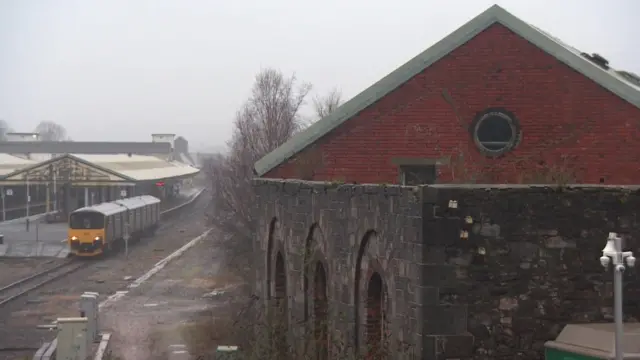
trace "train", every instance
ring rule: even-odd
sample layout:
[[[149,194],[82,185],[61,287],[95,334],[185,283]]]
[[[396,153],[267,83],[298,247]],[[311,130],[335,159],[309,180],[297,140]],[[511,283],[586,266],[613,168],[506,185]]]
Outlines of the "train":
[[[154,234],[159,225],[161,212],[160,207],[161,202],[158,198],[148,195],[144,195],[103,203],[81,208],[70,213],[68,225],[68,243],[71,255],[81,257],[96,257],[111,252],[124,244],[124,240],[133,241],[139,240],[141,237]]]

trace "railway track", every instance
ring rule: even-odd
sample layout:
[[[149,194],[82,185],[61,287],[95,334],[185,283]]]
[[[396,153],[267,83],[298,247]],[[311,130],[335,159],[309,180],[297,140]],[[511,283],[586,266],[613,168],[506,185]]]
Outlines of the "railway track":
[[[168,212],[173,211],[173,209],[169,209],[164,212],[161,212],[161,216],[164,216],[163,220],[161,220],[161,224],[157,230],[160,233],[174,227],[181,222],[194,216],[202,211],[202,210],[198,205],[205,202],[202,195],[199,199],[195,199],[191,207],[169,218],[166,218]]]
[[[3,287],[0,290],[0,308],[22,296],[68,274],[80,269],[89,265],[89,261],[76,261],[76,259],[69,259],[63,263],[53,267],[28,276]]]
[[[202,213],[208,204],[207,191],[185,208],[179,210],[180,205],[162,211],[161,225],[154,236],[144,238],[129,248],[129,257],[124,257],[120,251],[100,259],[65,259],[63,263],[46,270],[40,271],[4,287],[0,288],[0,360],[30,359],[42,343],[44,337],[50,340],[54,334],[37,328],[38,325],[49,324],[54,317],[77,316],[73,309],[77,309],[77,300],[73,300],[85,291],[94,291],[104,296],[115,293],[128,283],[127,277],[146,272],[157,263],[159,258],[164,258],[185,243],[186,239],[190,239],[200,234],[204,230]],[[37,302],[26,301],[32,298],[38,298]]]
[[[61,278],[76,271],[95,263],[95,259],[85,259],[79,260],[75,258],[71,258],[58,265],[23,278],[1,288],[0,289],[0,310],[9,303],[53,281]],[[195,209],[189,209],[188,211],[165,221],[161,226],[159,230],[165,230],[176,225],[178,221],[182,220],[186,217],[193,215]],[[165,216],[182,207],[190,203],[186,203],[163,211],[160,213]],[[202,202],[201,198],[191,199],[195,202]]]

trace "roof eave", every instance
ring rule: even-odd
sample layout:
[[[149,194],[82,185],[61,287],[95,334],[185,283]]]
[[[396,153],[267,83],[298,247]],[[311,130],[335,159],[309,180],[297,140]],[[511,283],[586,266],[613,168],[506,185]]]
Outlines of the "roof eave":
[[[194,167],[192,167],[195,171],[188,173],[183,174],[174,176],[162,176],[154,178],[149,178],[139,179],[135,181],[146,182],[150,182],[166,180],[178,180],[193,177],[197,175],[201,172],[201,170]]]

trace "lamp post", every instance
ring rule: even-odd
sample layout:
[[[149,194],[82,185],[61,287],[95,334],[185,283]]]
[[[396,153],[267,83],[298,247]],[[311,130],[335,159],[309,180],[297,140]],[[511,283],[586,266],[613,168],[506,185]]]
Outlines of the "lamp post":
[[[624,334],[623,323],[623,302],[622,285],[623,279],[622,275],[626,268],[625,263],[630,267],[634,267],[636,259],[631,251],[622,251],[622,238],[616,233],[609,233],[607,244],[602,250],[603,256],[599,258],[602,265],[606,270],[612,261],[614,274],[614,312],[615,334],[615,360],[623,360],[623,350],[622,343]]]

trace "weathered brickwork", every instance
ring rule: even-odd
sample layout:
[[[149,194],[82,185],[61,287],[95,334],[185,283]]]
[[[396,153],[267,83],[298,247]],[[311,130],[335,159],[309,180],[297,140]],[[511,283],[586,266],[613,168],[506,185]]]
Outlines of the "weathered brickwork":
[[[569,182],[596,184],[638,184],[640,177],[639,156],[640,110],[569,67],[501,25],[496,23],[410,80],[341,125],[293,158],[265,174],[268,178],[294,178],[310,180],[398,184],[399,168],[393,158],[441,160],[437,182],[516,183],[548,183],[547,178],[570,177]],[[470,135],[470,128],[475,115],[489,107],[502,107],[514,113],[522,126],[522,141],[514,150],[497,159],[486,159],[476,148]]]
[[[332,336],[362,347],[365,342],[367,283],[375,272],[382,276],[385,293],[385,310],[391,336],[410,344],[421,359],[541,360],[544,342],[555,338],[566,323],[603,322],[612,319],[612,274],[604,270],[598,261],[609,231],[622,232],[628,249],[638,252],[640,192],[631,188],[577,187],[560,188],[515,186],[443,185],[412,187],[373,185],[337,185],[329,183],[257,179],[253,184],[257,195],[255,258],[256,268],[255,291],[266,299],[275,293],[275,260],[280,252],[286,263],[286,290],[291,334],[300,333],[314,308],[312,292],[314,287],[304,282],[305,265],[321,262],[325,268]],[[625,314],[629,322],[640,318],[640,288],[634,269],[625,273]]]

